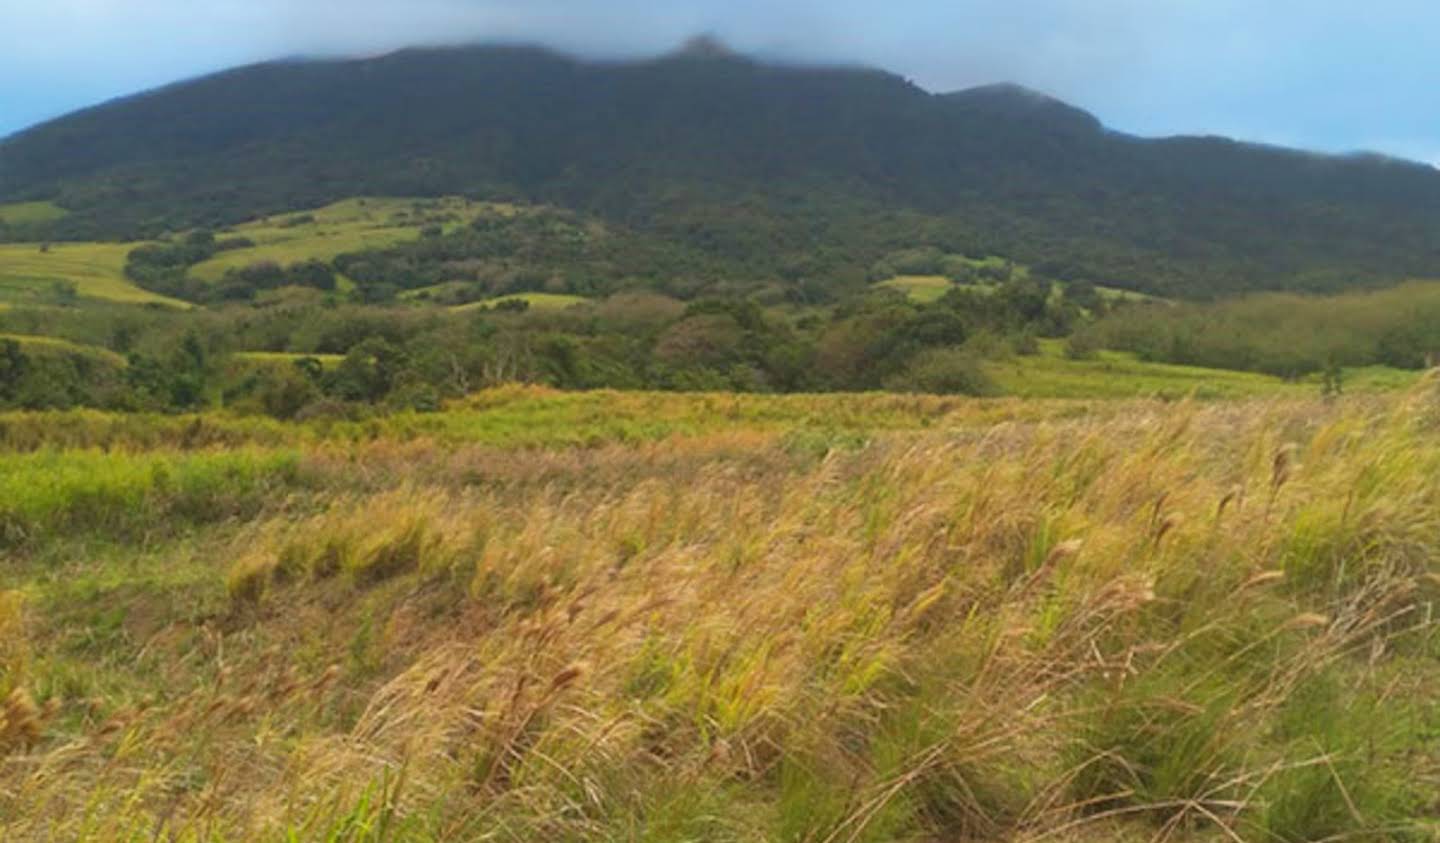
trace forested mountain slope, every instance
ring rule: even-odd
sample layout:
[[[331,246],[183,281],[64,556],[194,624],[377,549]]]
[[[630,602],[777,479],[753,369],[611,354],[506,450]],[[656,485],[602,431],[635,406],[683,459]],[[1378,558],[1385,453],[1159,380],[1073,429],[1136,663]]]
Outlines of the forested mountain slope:
[[[598,214],[611,223],[678,242],[706,259],[730,261],[739,275],[844,280],[893,249],[930,244],[952,252],[1005,255],[1054,277],[1086,279],[1176,295],[1201,296],[1254,288],[1330,288],[1440,273],[1440,170],[1372,156],[1330,157],[1211,138],[1140,139],[1106,130],[1095,116],[1010,84],[935,95],[885,71],[772,65],[711,49],[627,64],[586,62],[531,47],[415,49],[363,60],[282,61],[241,68],[105,104],[38,126],[0,142],[0,201],[51,199],[72,212],[64,219],[0,229],[7,238],[138,238],[194,225],[219,225],[358,195],[468,195],[544,202]]]

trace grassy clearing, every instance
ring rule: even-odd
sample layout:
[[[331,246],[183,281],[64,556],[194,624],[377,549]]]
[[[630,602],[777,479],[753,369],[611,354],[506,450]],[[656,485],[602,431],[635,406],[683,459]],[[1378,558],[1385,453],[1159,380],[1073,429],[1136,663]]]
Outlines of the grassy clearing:
[[[320,362],[322,368],[333,368],[344,360],[344,355],[334,354],[306,354],[287,352],[249,351],[236,353],[232,356],[241,362],[271,365],[292,365],[296,362],[303,359],[314,359]]]
[[[0,244],[0,296],[24,298],[50,294],[57,284],[73,285],[75,294],[81,297],[136,304],[161,304],[181,308],[191,307],[188,303],[142,290],[127,279],[123,271],[127,254],[137,244],[85,243],[56,243],[43,250],[36,244]]]
[[[512,301],[523,301],[533,310],[561,310],[574,306],[587,303],[590,299],[579,295],[536,292],[527,292],[496,297],[453,307],[452,311],[465,311],[496,307]]]
[[[50,202],[38,202],[32,202],[0,204],[0,222],[8,224],[27,224],[51,222],[62,218],[68,215],[68,211]]]
[[[1130,302],[1164,302],[1168,300],[1161,297],[1131,290],[1100,285],[1096,285],[1096,290],[1099,295],[1111,303],[1123,301]]]
[[[1434,837],[1440,636],[1433,620],[1440,533],[1440,386],[1429,380],[1403,395],[1224,403],[1098,402],[1096,414],[1054,411],[958,427],[942,399],[866,395],[774,404],[727,396],[643,396],[662,417],[730,418],[730,427],[654,441],[525,450],[378,435],[364,446],[299,445],[299,467],[239,471],[223,460],[268,460],[254,455],[56,451],[10,458],[4,499],[34,497],[22,518],[52,535],[0,571],[0,683],[8,725],[0,727],[0,829],[7,838],[706,840],[1426,840]],[[861,432],[771,427],[767,420],[848,406]],[[134,527],[196,500],[190,533],[146,537]],[[102,550],[59,538],[66,523],[111,542]],[[545,397],[514,392],[489,397],[501,407]],[[152,482],[157,465],[191,481]]]
[[[1076,360],[1065,357],[1064,341],[1041,341],[1039,353],[985,363],[984,370],[1005,394],[1024,398],[1087,399],[1151,397],[1170,399],[1193,397],[1203,399],[1318,394],[1322,385],[1318,376],[1295,381],[1254,373],[1140,361],[1132,353],[1099,351],[1090,359]],[[1347,370],[1341,383],[1344,389],[1362,392],[1401,389],[1411,386],[1421,373],[1380,367]]]
[[[518,212],[514,206],[494,203],[476,203],[456,198],[425,200],[394,198],[353,198],[318,209],[285,214],[241,225],[220,237],[244,237],[256,242],[255,247],[225,251],[191,269],[192,276],[209,281],[218,281],[226,271],[265,261],[288,264],[314,259],[328,261],[343,253],[382,248],[418,238],[427,219],[445,219],[442,228],[462,225],[484,214],[509,215]]]
[[[878,283],[878,286],[897,290],[912,300],[921,303],[930,303],[938,300],[955,285],[948,277],[942,276],[906,275],[892,278]]]
[[[902,275],[879,282],[875,286],[895,289],[917,303],[925,304],[937,301],[954,287],[984,293],[993,292],[998,286],[992,283],[980,282],[960,285],[943,275]],[[1162,302],[1166,300],[1155,296],[1123,289],[1098,285],[1094,288],[1100,296],[1111,303],[1126,302]],[[1062,282],[1054,282],[1051,289],[1051,296],[1058,299],[1063,293],[1066,285]],[[1028,275],[1028,268],[1016,267],[1017,274],[1023,277]],[[986,266],[987,261],[973,262],[978,266]]]

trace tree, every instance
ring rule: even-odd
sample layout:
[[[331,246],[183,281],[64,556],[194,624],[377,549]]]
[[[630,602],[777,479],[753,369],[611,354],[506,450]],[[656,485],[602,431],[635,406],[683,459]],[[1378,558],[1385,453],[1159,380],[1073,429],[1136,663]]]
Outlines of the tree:
[[[404,367],[404,355],[397,347],[379,337],[372,337],[354,346],[327,379],[330,391],[345,400],[379,403],[397,383]]]
[[[17,340],[5,339],[0,342],[0,400],[13,401],[20,392],[22,382],[30,368],[30,361]]]

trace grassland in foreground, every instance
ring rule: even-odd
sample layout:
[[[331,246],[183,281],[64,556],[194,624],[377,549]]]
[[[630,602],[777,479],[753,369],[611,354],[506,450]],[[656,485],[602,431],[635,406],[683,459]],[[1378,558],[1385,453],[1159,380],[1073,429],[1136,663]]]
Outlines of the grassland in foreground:
[[[1440,594],[1440,386],[1429,380],[1400,395],[1228,402],[986,402],[876,395],[790,398],[616,395],[608,402],[517,388],[483,394],[420,431],[398,418],[346,430],[222,419],[55,414],[7,414],[0,463],[0,832],[6,839],[649,840],[1434,840],[1440,643],[1431,606]],[[644,437],[607,423],[612,416],[651,426]]]

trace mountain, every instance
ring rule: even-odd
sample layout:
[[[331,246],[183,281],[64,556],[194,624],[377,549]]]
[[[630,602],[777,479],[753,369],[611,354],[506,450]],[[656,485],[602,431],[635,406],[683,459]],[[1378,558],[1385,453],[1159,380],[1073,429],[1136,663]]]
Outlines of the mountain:
[[[662,58],[635,62],[588,62],[532,47],[413,49],[368,59],[280,61],[244,67],[100,105],[32,128],[0,142],[0,201],[50,198],[73,212],[43,232],[56,238],[135,237],[193,225],[218,225],[357,195],[472,195],[544,202],[598,215],[615,225],[671,240],[755,276],[851,279],[889,251],[925,245],[974,254],[1001,254],[1061,278],[1079,277],[1162,293],[1198,296],[1258,288],[1329,288],[1440,272],[1440,170],[1366,155],[1333,157],[1204,137],[1145,139],[1108,131],[1094,115],[1013,84],[936,95],[874,68],[773,65],[738,55],[706,37]]]

